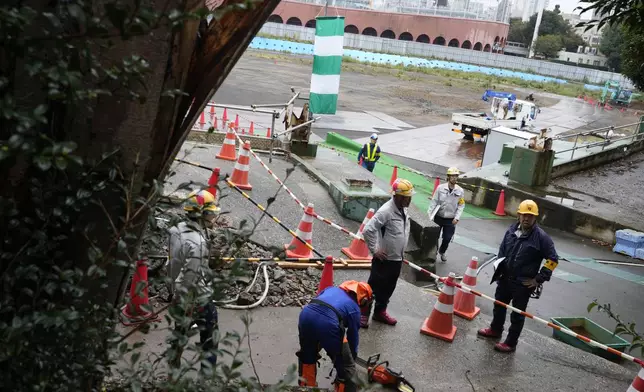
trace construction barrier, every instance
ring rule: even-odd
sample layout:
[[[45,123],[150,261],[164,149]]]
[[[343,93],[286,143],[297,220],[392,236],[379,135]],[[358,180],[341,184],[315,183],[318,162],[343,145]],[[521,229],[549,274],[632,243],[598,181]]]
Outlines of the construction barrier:
[[[511,311],[522,315],[526,317],[537,321],[547,326],[584,342],[592,346],[602,349],[629,361],[634,362],[644,367],[644,360],[621,352],[589,338],[578,334],[570,330],[556,325],[543,319],[493,298],[468,287],[457,283],[451,279],[439,276],[405,259],[402,261],[412,268],[448,285],[461,289],[463,291],[491,301],[497,305],[502,306]]]

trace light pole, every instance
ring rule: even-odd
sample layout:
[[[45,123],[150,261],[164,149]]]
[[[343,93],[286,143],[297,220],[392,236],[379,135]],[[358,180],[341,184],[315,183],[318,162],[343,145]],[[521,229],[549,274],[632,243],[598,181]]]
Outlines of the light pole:
[[[546,0],[537,0],[538,2],[538,13],[537,17],[534,31],[531,43],[529,50],[528,58],[533,58],[535,53],[534,54],[535,50],[536,42],[538,37],[538,33],[544,9],[545,1]]]

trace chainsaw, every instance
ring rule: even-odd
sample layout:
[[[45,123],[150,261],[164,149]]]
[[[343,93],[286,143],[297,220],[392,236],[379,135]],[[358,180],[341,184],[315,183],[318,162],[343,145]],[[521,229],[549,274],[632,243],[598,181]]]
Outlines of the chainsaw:
[[[371,355],[367,360],[356,358],[356,363],[361,366],[367,369],[369,382],[379,384],[385,387],[394,388],[398,391],[403,392],[414,392],[415,388],[406,380],[401,372],[397,372],[390,368],[388,361],[380,361],[380,354]]]

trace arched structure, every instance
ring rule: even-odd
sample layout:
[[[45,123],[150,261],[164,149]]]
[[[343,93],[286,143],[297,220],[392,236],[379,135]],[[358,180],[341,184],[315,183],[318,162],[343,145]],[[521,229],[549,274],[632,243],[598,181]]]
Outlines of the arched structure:
[[[398,38],[400,40],[409,41],[413,41],[413,36],[408,32],[404,32],[400,34]]]
[[[287,25],[303,26],[301,20],[297,17],[289,17],[286,22]]]
[[[490,52],[491,50],[491,46],[490,44],[486,44],[484,47],[483,51],[486,52]]]
[[[471,49],[472,47],[472,45],[470,41],[469,40],[466,40],[461,44],[461,48],[466,49]]]
[[[459,41],[456,39],[451,39],[448,44],[449,47],[457,47],[458,49],[459,45]]]
[[[479,51],[482,51],[483,46],[482,46],[481,42],[478,42],[474,45],[473,50]]]
[[[436,45],[438,45],[445,46],[446,42],[445,38],[441,36],[437,36],[439,37],[434,38],[433,44]]]
[[[371,36],[378,36],[377,32],[374,28],[370,27],[366,27],[362,32],[362,35]]]
[[[380,35],[381,38],[395,39],[396,37],[396,35],[392,30],[388,29],[386,30],[384,30]]]
[[[426,34],[422,34],[417,37],[416,42],[426,43],[430,43],[430,37]]]
[[[267,22],[276,23],[278,23],[282,24],[283,22],[283,20],[281,16],[273,14],[267,20]]]
[[[316,21],[315,19],[311,19],[306,22],[305,27],[311,28],[315,28],[316,26]]]
[[[354,25],[347,25],[344,30],[345,33],[355,34],[359,34],[360,33],[358,28]]]

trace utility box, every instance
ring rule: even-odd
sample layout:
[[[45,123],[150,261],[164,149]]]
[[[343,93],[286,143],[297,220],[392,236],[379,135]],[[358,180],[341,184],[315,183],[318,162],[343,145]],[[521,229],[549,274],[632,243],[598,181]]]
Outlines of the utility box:
[[[537,151],[523,147],[515,146],[509,175],[509,179],[523,185],[530,186],[543,186],[549,183],[551,176],[554,159],[554,151]]]
[[[499,126],[490,130],[486,140],[481,166],[486,166],[495,163],[503,163],[504,160],[507,160],[508,149],[512,149],[515,144],[521,144],[526,142],[535,136],[535,134],[517,130],[503,126]]]

